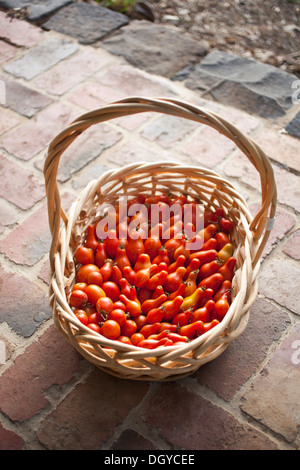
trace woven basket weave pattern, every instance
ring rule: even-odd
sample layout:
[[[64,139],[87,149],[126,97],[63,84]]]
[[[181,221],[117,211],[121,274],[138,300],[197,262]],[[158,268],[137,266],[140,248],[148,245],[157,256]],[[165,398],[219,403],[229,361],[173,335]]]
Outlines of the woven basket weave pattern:
[[[247,137],[218,115],[182,102],[160,99],[129,98],[81,116],[51,142],[44,168],[48,207],[49,223],[52,235],[50,254],[51,275],[50,298],[54,321],[58,329],[80,354],[98,367],[116,376],[130,379],[163,381],[177,379],[189,375],[201,366],[219,356],[244,330],[247,324],[251,307],[256,298],[258,289],[257,280],[261,254],[269,235],[268,220],[273,220],[276,207],[276,189],[272,168],[266,155]],[[174,195],[185,193],[197,198],[209,209],[222,206],[234,222],[235,226],[232,236],[236,266],[236,272],[233,281],[232,302],[229,310],[222,322],[205,334],[187,344],[147,350],[109,340],[85,327],[75,316],[67,300],[75,280],[75,266],[73,258],[76,248],[84,242],[84,234],[88,225],[97,221],[102,204],[117,204],[120,196],[134,197],[141,193],[150,195],[166,190]],[[233,141],[243,152],[260,174],[262,199],[261,209],[253,218],[245,201],[232,184],[213,171],[202,168],[182,165],[176,162],[136,163],[114,170],[109,170],[98,179],[90,182],[79,195],[66,216],[62,208],[56,178],[60,157],[69,145],[85,130],[91,126],[113,118],[148,111],[163,113],[193,120],[210,126]]]

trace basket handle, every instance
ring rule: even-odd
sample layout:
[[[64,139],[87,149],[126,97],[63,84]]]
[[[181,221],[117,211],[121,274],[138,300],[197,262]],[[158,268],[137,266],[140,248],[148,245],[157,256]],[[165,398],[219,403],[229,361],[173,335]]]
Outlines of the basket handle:
[[[44,165],[44,171],[49,223],[52,239],[50,250],[50,261],[52,268],[54,264],[54,255],[57,250],[61,218],[67,223],[67,217],[61,206],[61,202],[57,180],[57,174],[60,157],[63,153],[80,134],[91,126],[111,119],[134,114],[152,111],[189,119],[210,126],[234,142],[239,149],[245,154],[260,174],[261,186],[261,207],[251,222],[249,229],[253,232],[253,236],[256,241],[261,238],[253,263],[254,267],[260,257],[273,226],[277,200],[277,194],[273,171],[270,161],[260,147],[234,126],[217,114],[202,108],[191,105],[179,100],[169,99],[153,99],[138,97],[130,97],[101,107],[82,115],[75,120],[64,130],[53,139],[48,148],[48,153]]]

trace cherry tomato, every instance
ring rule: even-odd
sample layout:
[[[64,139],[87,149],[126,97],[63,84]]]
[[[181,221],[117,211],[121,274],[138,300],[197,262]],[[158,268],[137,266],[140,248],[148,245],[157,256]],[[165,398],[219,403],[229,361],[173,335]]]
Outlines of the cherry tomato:
[[[135,324],[136,322],[137,328],[138,330],[142,330],[140,329],[147,323],[147,319],[145,315],[141,314],[137,316],[134,318]]]
[[[88,302],[93,305],[96,306],[98,299],[105,296],[106,295],[104,291],[100,286],[94,284],[90,284],[86,287],[85,292],[88,298]]]
[[[139,343],[145,339],[144,335],[140,333],[134,333],[130,338],[131,341],[133,345],[137,346]]]
[[[113,309],[120,309],[124,311],[125,312],[126,312],[126,308],[125,304],[118,300],[119,301],[114,302],[113,305]]]
[[[79,309],[82,307],[89,301],[87,293],[83,291],[78,289],[79,290],[73,290],[71,293],[69,300],[70,305],[74,307]]]
[[[95,323],[88,323],[87,327],[94,331],[98,333],[101,333],[101,329],[100,325],[99,325]]]
[[[93,264],[94,262],[94,253],[93,249],[88,247],[83,246],[79,246],[81,247],[78,247],[75,253],[75,259],[77,262],[78,263],[83,265],[88,264]]]
[[[225,231],[226,232],[230,232],[233,228],[233,222],[230,220],[224,217],[221,217],[219,221],[219,223],[221,227],[221,229]]]
[[[94,264],[85,264],[87,265],[82,265],[78,270],[76,276],[76,281],[79,282],[83,282],[87,284],[88,284],[88,276],[90,273],[95,271],[100,272],[100,271],[99,267]]]
[[[129,337],[125,335],[121,335],[117,338],[117,342],[118,341],[124,344],[132,345],[132,343]]]
[[[108,315],[113,309],[113,302],[110,297],[105,296],[99,298],[96,303],[96,309],[98,313],[104,316],[108,316]]]
[[[96,271],[94,271],[88,274],[88,284],[95,284],[101,287],[103,280],[101,273]]]
[[[80,283],[73,284],[75,285],[73,287],[72,290],[80,290],[84,291],[87,286],[87,284],[82,282]]]
[[[121,326],[121,334],[122,336],[126,336],[130,338],[137,330],[137,325],[135,321],[131,319],[127,319],[125,324]]]
[[[115,302],[119,300],[120,290],[119,286],[115,283],[111,281],[105,281],[107,282],[103,282],[102,286],[101,286],[103,291],[104,291],[106,296],[110,298],[113,302]]]
[[[115,321],[121,326],[125,325],[127,319],[126,314],[123,309],[114,309],[110,311],[108,315],[108,318]]]
[[[74,313],[81,323],[85,325],[85,327],[88,323],[88,316],[85,311],[81,309],[78,309],[74,311]]]
[[[102,335],[109,339],[117,339],[121,334],[121,328],[119,324],[114,320],[108,319],[103,324],[100,331]]]

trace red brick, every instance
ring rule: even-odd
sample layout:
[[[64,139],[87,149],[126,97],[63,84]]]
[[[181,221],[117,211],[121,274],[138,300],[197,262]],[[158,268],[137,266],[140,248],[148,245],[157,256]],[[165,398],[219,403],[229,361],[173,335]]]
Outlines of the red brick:
[[[2,374],[0,384],[0,410],[13,421],[21,422],[34,416],[47,407],[49,401],[46,395],[51,386],[56,386],[61,387],[69,382],[79,370],[81,357],[75,350],[59,333],[53,325],[45,331],[41,337],[30,345],[21,355],[17,356],[14,363]]]
[[[22,336],[26,337],[30,337],[43,322],[51,316],[48,297],[38,286],[26,278],[16,273],[10,273],[5,271],[0,266],[0,278],[1,292],[6,294],[2,296],[0,307],[0,322],[6,322],[13,331]]]
[[[45,151],[53,138],[61,131],[71,123],[78,114],[74,109],[61,103],[55,103],[39,113],[36,116],[16,130],[11,132],[7,137],[2,140],[2,147],[10,153],[23,160],[29,160],[41,151]]]
[[[290,256],[292,258],[299,261],[300,259],[300,230],[298,230],[298,231],[294,233],[292,237],[286,242],[283,248],[283,252]]]
[[[8,258],[18,264],[32,266],[42,258],[49,250],[51,238],[48,222],[47,207],[44,205],[31,215],[20,225],[7,235],[1,243],[1,252],[5,254]]]
[[[299,426],[300,406],[299,401],[300,379],[300,323],[297,323],[286,338],[277,349],[269,361],[260,373],[254,380],[251,387],[243,396],[244,402],[241,408],[249,415],[282,436],[289,442],[294,442],[299,436]]]
[[[50,98],[40,93],[13,80],[9,80],[5,77],[4,81],[6,86],[6,106],[18,113],[22,115],[30,118],[43,109],[53,101]]]
[[[290,322],[289,316],[281,309],[262,299],[258,298],[251,309],[248,324],[243,334],[231,342],[228,348],[216,359],[202,366],[194,375],[199,383],[211,388],[221,397],[227,401],[231,400],[239,389],[243,386],[260,365],[266,357],[266,351],[279,339],[286,329]]]
[[[278,203],[280,203],[295,209],[298,213],[300,210],[300,180],[299,176],[290,172],[283,168],[279,168],[276,164],[272,164],[275,181],[277,188]],[[261,192],[261,187],[260,176],[253,166],[245,156],[239,152],[231,157],[226,163],[223,170],[225,177],[238,178],[243,183]]]
[[[3,426],[0,422],[0,449],[1,451],[10,450],[22,450],[23,446],[24,446],[24,442],[23,438],[18,435],[14,432],[3,427]]]
[[[0,41],[0,64],[2,64],[11,59],[14,57],[18,50],[17,48],[12,45],[7,43],[3,41]]]
[[[290,214],[278,207],[277,207],[275,216],[275,220],[274,225],[262,254],[262,258],[265,258],[277,245],[279,241],[283,239],[294,226],[295,224],[295,218]],[[249,208],[254,217],[260,209],[262,204],[252,204]]]
[[[45,196],[44,184],[38,182],[31,171],[22,167],[18,164],[0,155],[0,178],[2,182],[0,189],[0,196],[13,203],[20,208],[24,210],[28,209],[32,207]]]
[[[188,391],[184,386],[174,383],[167,383],[159,386],[146,407],[144,415],[148,426],[155,426],[160,436],[167,440],[170,447],[188,450],[269,450],[276,449],[276,445],[260,432],[248,425],[240,423],[234,416],[195,393]]]
[[[117,441],[109,448],[112,450],[158,450],[158,448],[150,441],[137,432],[131,429],[126,429],[119,437]]]
[[[14,224],[18,221],[19,217],[17,210],[15,207],[4,200],[0,200],[0,233],[2,233],[5,228]]]
[[[6,255],[9,259],[17,264],[32,266],[40,260],[41,260],[44,255],[49,252],[51,237],[48,220],[48,214],[46,205],[44,205],[29,216],[24,222],[9,233],[1,242],[1,246],[0,251]],[[68,195],[62,195],[62,206],[65,210],[69,207],[69,203],[73,200],[74,196]]]
[[[15,18],[14,19],[7,17],[6,12],[0,12],[0,23],[1,37],[7,41],[17,46],[31,47],[35,45],[43,39],[45,32],[40,28],[32,25],[25,21],[20,20]]]
[[[19,121],[16,117],[9,114],[9,111],[5,110],[2,108],[0,108],[0,135],[9,130],[18,124],[19,124]]]
[[[97,369],[92,372],[84,383],[78,384],[75,388],[45,419],[37,431],[37,435],[41,443],[49,450],[98,450],[112,434],[116,426],[122,424],[129,412],[139,404],[147,392],[149,385],[144,382],[137,382],[129,380],[118,379]]]
[[[111,88],[100,83],[96,82],[86,82],[73,91],[68,95],[68,99],[73,103],[80,106],[85,109],[90,110],[95,109],[103,105],[111,102],[116,101],[124,97],[122,93],[117,89]]]
[[[272,129],[269,129],[264,126],[259,133],[255,136],[255,142],[262,147],[265,153],[272,159],[283,165],[286,165],[291,168],[295,170],[300,171],[299,153],[299,140],[291,136],[280,133]]]
[[[273,259],[262,266],[259,276],[259,291],[268,298],[273,300],[284,307],[299,315],[300,315],[300,293],[299,289],[300,267],[290,260],[284,259]]]
[[[138,140],[134,142],[134,139],[127,139],[121,147],[112,148],[107,152],[106,157],[109,162],[116,164],[120,166],[126,165],[135,162],[147,162],[151,163],[156,162],[160,162],[163,160],[174,160],[174,156],[171,155],[164,150],[158,150],[156,146],[152,145],[151,146],[145,141]]]
[[[83,81],[100,69],[102,69],[112,61],[111,57],[104,51],[86,48],[70,58],[65,60],[57,65],[34,80],[35,84],[40,88],[43,89],[52,94],[61,96],[76,85]]]
[[[174,97],[175,93],[172,88],[171,84],[158,78],[135,68],[129,65],[114,65],[108,68],[104,73],[98,74],[98,79],[101,84],[116,90],[123,95],[123,97],[140,95],[138,96],[144,96],[155,97],[159,96],[170,97]]]
[[[166,148],[171,148],[178,142],[191,133],[197,126],[195,122],[173,116],[164,115],[160,116],[149,124],[145,126],[141,134],[145,138],[148,140],[157,142],[161,147]]]
[[[213,129],[206,127],[201,129],[201,131],[192,137],[183,147],[183,152],[196,162],[207,167],[211,168],[217,165],[235,149],[235,144],[227,138],[219,134]]]

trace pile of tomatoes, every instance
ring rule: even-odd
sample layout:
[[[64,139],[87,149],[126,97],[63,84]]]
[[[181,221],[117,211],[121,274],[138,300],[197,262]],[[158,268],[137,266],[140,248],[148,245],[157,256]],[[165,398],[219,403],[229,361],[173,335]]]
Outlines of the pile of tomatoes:
[[[187,249],[188,240],[184,231],[184,221],[170,217],[167,232],[163,221],[158,222],[157,226],[148,231],[151,208],[155,203],[161,207],[175,203],[184,206],[189,204],[192,210],[197,201],[183,194],[175,197],[162,193],[154,196],[140,195],[128,204],[140,203],[147,207],[149,219],[135,225],[134,233],[127,229],[127,236],[120,237],[121,227],[128,229],[133,217],[118,218],[115,229],[108,229],[107,237],[102,239],[97,238],[97,223],[89,225],[86,232],[85,241],[75,252],[76,270],[76,280],[69,297],[69,303],[78,319],[86,326],[109,339],[140,347],[153,349],[162,346],[177,345],[191,341],[203,334],[221,322],[230,307],[232,282],[236,265],[231,239],[231,235],[234,225],[221,206],[213,210],[205,210],[203,228],[195,236],[201,236],[203,243],[199,250]]]

